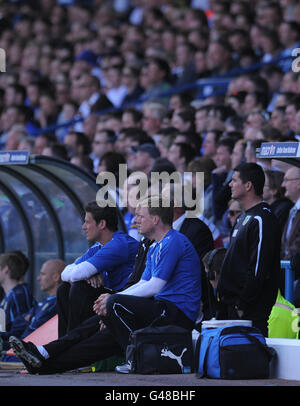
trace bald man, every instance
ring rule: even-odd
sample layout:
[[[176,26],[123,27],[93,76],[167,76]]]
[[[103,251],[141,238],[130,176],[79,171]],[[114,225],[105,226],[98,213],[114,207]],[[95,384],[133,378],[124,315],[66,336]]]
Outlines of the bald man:
[[[3,345],[3,350],[7,350],[11,347],[8,341],[9,336],[17,334],[18,337],[24,338],[26,337],[51,318],[57,314],[56,301],[56,292],[58,287],[61,282],[61,274],[66,265],[61,259],[53,259],[45,262],[42,266],[39,274],[37,278],[40,284],[40,289],[47,294],[46,298],[39,302],[35,302],[35,303],[28,313],[23,314],[15,318],[12,328],[7,333],[2,333]]]
[[[52,259],[54,260],[49,260],[44,263],[37,278],[40,284],[40,289],[45,292],[50,296],[55,296],[58,287],[61,282],[61,274],[66,265],[62,260],[58,259]]]

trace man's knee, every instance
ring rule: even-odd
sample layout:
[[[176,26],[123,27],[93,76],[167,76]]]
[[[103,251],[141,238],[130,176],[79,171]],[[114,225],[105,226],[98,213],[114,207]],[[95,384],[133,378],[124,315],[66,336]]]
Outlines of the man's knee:
[[[78,298],[86,292],[87,292],[90,287],[85,280],[83,281],[77,281],[71,284],[69,296],[70,296],[70,299],[75,298],[79,299]]]
[[[65,298],[69,296],[69,293],[71,285],[67,282],[63,282],[58,286],[56,294],[57,300],[59,300]]]
[[[116,301],[120,301],[122,299],[119,297],[123,295],[117,294],[114,294],[110,295],[107,301],[106,305],[107,317],[108,317],[112,314],[114,307],[114,303],[115,305]]]

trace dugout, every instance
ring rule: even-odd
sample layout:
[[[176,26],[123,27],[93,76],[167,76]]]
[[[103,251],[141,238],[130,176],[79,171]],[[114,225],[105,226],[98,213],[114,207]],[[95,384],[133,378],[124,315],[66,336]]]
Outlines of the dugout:
[[[84,253],[89,246],[81,229],[85,214],[84,209],[86,203],[96,199],[96,194],[102,186],[96,183],[96,177],[91,174],[67,161],[52,157],[40,155],[31,155],[25,151],[1,151],[0,156],[0,253],[19,249],[29,258],[30,266],[26,276],[26,280],[32,288],[35,297],[40,301],[44,296],[40,290],[37,279],[41,266],[48,259],[59,258],[69,264]],[[119,207],[119,229],[126,230]]]

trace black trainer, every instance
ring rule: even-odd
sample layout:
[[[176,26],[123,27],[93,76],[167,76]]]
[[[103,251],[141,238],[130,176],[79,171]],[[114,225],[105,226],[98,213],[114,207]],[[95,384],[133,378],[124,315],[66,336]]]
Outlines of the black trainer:
[[[22,362],[30,374],[34,374],[38,373],[38,369],[42,366],[42,360],[44,359],[40,353],[35,345],[31,342],[26,342],[12,335],[9,339],[10,344],[16,355]]]

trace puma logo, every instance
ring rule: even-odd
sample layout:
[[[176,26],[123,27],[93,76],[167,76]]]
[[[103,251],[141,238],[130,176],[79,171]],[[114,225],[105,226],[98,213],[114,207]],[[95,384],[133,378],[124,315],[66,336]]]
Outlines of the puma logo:
[[[172,359],[175,359],[181,368],[183,368],[182,359],[183,355],[187,350],[187,348],[184,348],[180,356],[177,356],[171,351],[166,347],[164,348],[163,348],[161,352],[161,356],[168,357]]]

